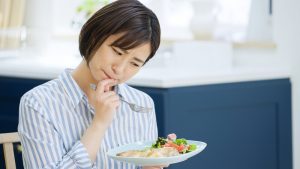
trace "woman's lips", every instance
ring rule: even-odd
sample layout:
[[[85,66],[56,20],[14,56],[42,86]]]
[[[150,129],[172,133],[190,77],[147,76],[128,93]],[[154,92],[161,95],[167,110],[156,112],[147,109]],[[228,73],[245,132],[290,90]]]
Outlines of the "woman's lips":
[[[103,70],[104,75],[109,79],[116,79],[110,76],[104,71]]]

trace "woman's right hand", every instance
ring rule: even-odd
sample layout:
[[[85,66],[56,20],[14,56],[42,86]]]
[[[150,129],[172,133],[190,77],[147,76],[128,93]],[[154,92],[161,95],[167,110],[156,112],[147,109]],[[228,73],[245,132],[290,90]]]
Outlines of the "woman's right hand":
[[[94,106],[95,108],[95,115],[93,121],[94,125],[101,125],[103,128],[103,125],[107,127],[111,122],[112,121],[115,114],[116,110],[120,103],[119,98],[119,97],[114,91],[110,91],[111,87],[117,84],[117,81],[113,79],[107,79],[99,82],[97,85],[95,96],[94,100],[95,100]]]

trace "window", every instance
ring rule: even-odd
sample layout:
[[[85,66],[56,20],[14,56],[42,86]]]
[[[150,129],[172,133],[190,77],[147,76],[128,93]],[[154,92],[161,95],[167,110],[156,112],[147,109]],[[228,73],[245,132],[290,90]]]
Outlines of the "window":
[[[265,13],[263,17],[269,17],[269,13],[271,12],[271,0],[210,0],[189,0],[185,1],[179,0],[139,0],[155,12],[160,20],[162,31],[162,38],[165,39],[177,40],[186,39],[193,39],[193,27],[192,23],[195,19],[199,20],[196,22],[203,22],[195,29],[207,28],[212,35],[212,39],[218,39],[232,41],[241,41],[246,39],[255,37],[256,32],[260,37],[261,31],[272,28],[270,28],[266,25],[258,26],[259,30],[255,30],[253,23],[256,27],[258,24],[268,24],[268,19],[263,20],[260,16],[255,15],[256,12],[261,16],[263,12]],[[80,22],[84,22],[84,17],[76,13],[76,9],[83,0],[53,0],[53,28],[54,34],[59,35],[77,34],[78,34],[80,26]],[[77,27],[75,23],[79,23]],[[249,22],[253,26],[249,26]]]

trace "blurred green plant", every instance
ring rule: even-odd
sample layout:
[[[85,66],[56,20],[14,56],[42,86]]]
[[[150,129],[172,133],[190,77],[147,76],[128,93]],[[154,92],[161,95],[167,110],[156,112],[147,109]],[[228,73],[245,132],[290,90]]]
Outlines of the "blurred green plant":
[[[86,21],[89,18],[99,9],[108,4],[113,0],[81,0],[80,3],[75,10],[76,10],[76,13],[71,22],[71,27],[75,29],[80,29]]]
[[[79,13],[84,13],[86,17],[88,17],[92,15],[97,10],[101,7],[106,5],[111,1],[109,0],[82,0],[82,3],[76,8],[76,12]]]

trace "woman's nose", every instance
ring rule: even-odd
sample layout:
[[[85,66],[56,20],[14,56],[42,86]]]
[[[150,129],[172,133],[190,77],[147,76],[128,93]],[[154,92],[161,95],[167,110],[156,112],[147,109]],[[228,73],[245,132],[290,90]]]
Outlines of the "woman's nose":
[[[126,61],[121,61],[119,62],[115,64],[114,64],[112,68],[113,70],[116,74],[120,74],[123,73],[126,67]]]

